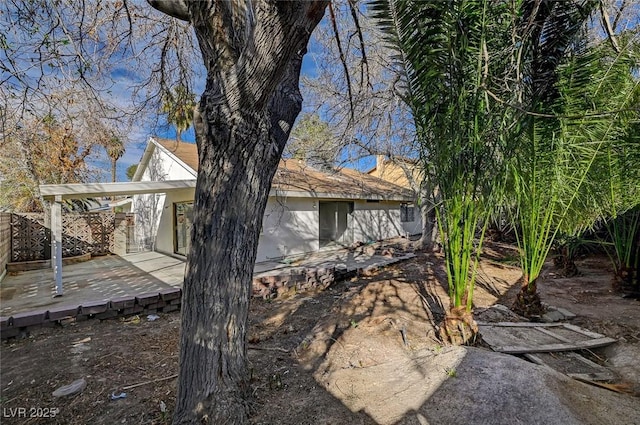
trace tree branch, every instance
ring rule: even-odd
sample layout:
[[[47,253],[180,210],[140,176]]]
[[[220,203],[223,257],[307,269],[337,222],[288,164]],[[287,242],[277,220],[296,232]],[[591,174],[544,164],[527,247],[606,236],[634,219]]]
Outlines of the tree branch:
[[[152,7],[170,16],[184,21],[190,21],[190,16],[188,8],[186,4],[183,0],[147,0],[148,4]]]
[[[620,54],[620,49],[612,27],[610,22],[610,18],[607,11],[603,0],[601,0],[600,3],[601,20],[604,28],[607,34],[612,46],[616,53]]]

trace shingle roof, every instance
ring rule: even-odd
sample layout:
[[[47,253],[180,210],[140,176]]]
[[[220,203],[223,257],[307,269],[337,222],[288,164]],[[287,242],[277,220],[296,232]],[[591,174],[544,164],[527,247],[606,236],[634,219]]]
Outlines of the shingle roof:
[[[375,199],[387,199],[411,201],[414,197],[410,190],[373,176],[349,168],[345,168],[328,171],[320,170],[296,159],[282,159],[272,182],[272,190],[292,192],[303,192],[309,195],[330,198]],[[176,148],[176,141],[153,137],[158,143],[195,171],[198,169],[198,158],[196,144],[181,142]]]

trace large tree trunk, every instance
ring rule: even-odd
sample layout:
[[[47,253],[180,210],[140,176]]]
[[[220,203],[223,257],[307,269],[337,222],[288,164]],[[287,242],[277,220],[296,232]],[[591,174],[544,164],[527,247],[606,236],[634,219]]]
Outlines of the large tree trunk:
[[[199,156],[199,167],[195,195],[193,226],[184,285],[178,391],[173,424],[211,423],[215,425],[247,423],[249,387],[246,341],[248,311],[259,233],[271,183],[291,128],[302,106],[298,83],[302,59],[311,33],[323,15],[327,2],[264,1],[255,2],[188,2],[189,20],[193,24],[207,69],[207,85],[194,119]],[[173,16],[184,18],[183,10],[178,8]],[[153,6],[164,7],[162,1]]]

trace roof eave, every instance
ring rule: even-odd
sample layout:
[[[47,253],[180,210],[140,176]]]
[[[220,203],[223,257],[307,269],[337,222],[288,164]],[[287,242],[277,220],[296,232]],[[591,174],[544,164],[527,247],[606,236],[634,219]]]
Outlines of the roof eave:
[[[323,192],[295,190],[285,190],[277,188],[272,188],[269,195],[276,197],[309,198],[341,199],[356,200],[388,201],[407,202],[414,202],[414,196],[397,194],[387,195],[389,194],[371,193],[349,193],[327,192]]]

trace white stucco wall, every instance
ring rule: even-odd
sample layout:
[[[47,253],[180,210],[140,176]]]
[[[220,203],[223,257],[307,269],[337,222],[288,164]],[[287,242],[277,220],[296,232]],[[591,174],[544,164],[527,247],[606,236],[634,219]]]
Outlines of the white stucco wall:
[[[268,200],[259,241],[257,256],[257,262],[314,252],[320,249],[319,233],[320,227],[319,200],[312,198],[299,198],[279,196],[272,196]],[[169,254],[174,254],[174,204],[178,202],[189,202],[194,200],[194,189],[185,189],[162,194],[139,195],[134,197],[131,210],[136,213],[136,233],[139,240],[148,242],[147,247]],[[353,201],[354,209],[347,217],[348,237],[346,243],[357,241],[367,242],[420,232],[420,214],[416,208],[414,222],[402,224],[400,214],[400,202],[379,202]],[[195,178],[194,173],[175,159],[162,148],[156,146],[140,181],[162,181],[191,179]],[[348,202],[350,201],[334,199],[328,202]]]
[[[391,238],[403,235],[404,231],[400,219],[400,203],[394,202],[386,202],[368,203],[365,201],[356,201],[354,204],[354,210],[352,215],[353,235],[354,241],[360,241],[365,242]]]
[[[319,225],[318,202],[310,198],[293,198],[269,197],[263,220],[263,226],[259,241],[257,256],[257,262],[283,257],[318,251],[319,247],[318,235]]]
[[[163,253],[172,254],[174,253],[174,204],[181,202],[192,202],[194,198],[194,189],[183,189],[185,190],[174,191],[163,195],[163,204],[161,205],[162,213],[158,223],[156,239],[156,245],[155,250]]]
[[[185,200],[193,200],[193,189],[187,189],[170,195],[162,194],[144,194],[134,196],[132,202],[132,212],[136,213],[135,221],[136,225],[136,238],[139,244],[162,252],[173,253],[173,202]],[[140,181],[161,181],[195,179],[195,175],[192,171],[173,159],[164,149],[154,145],[155,146],[147,167],[141,176]]]

